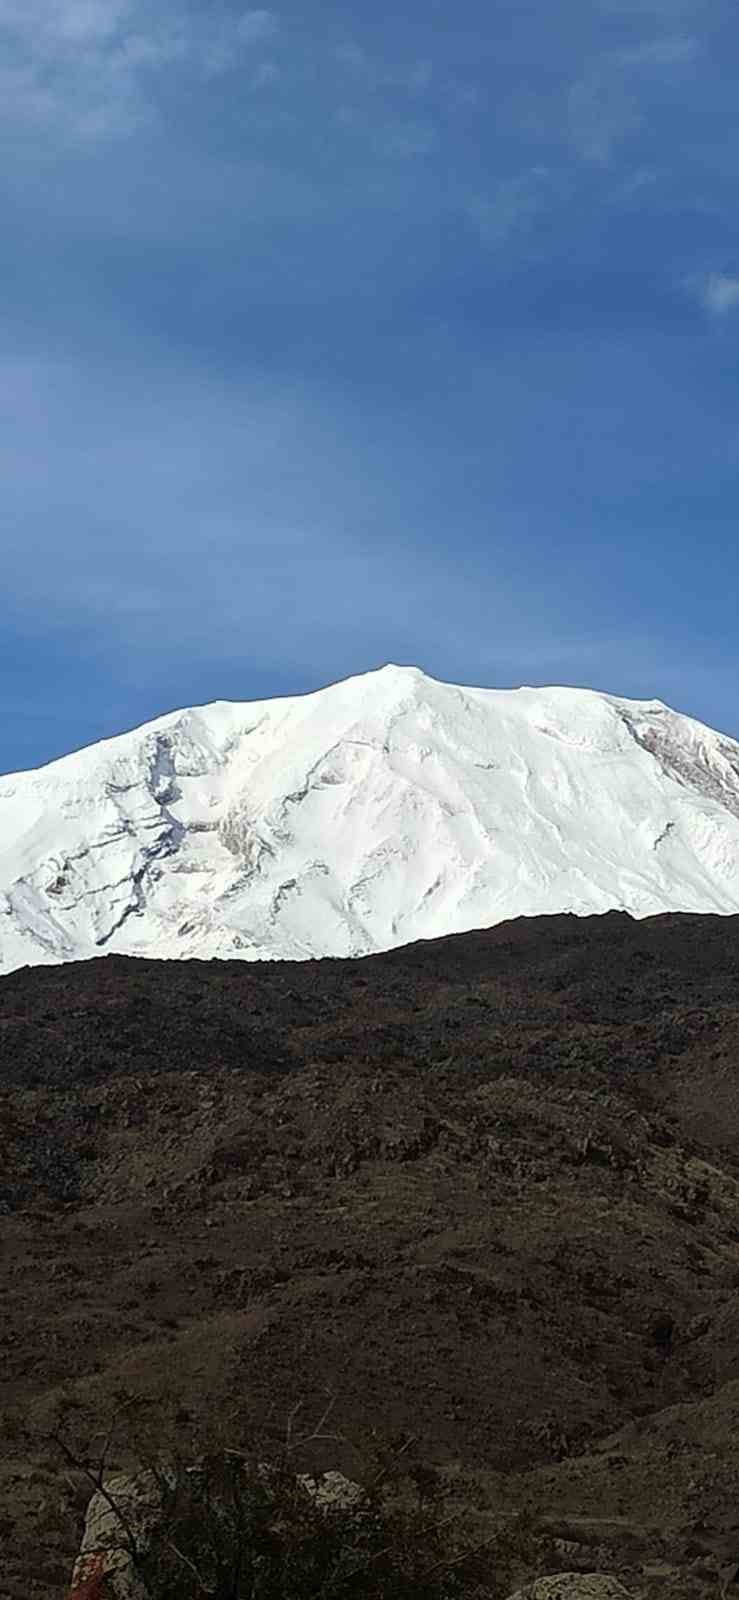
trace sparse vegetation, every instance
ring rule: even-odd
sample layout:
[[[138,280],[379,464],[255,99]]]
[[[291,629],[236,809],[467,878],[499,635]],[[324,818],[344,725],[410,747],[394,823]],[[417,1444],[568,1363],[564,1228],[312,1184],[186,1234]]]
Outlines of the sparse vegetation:
[[[85,1452],[73,1438],[68,1415],[61,1417],[52,1439],[69,1469],[98,1493],[115,1520],[114,1542],[127,1552],[148,1600],[356,1600],[381,1594],[384,1600],[494,1600],[508,1592],[514,1575],[532,1565],[537,1539],[525,1515],[481,1535],[458,1511],[447,1510],[437,1473],[414,1457],[414,1439],[372,1444],[366,1458],[366,1482],[360,1486],[338,1473],[314,1474],[298,1471],[298,1460],[311,1446],[341,1437],[324,1429],[333,1402],[306,1433],[295,1428],[295,1413],[289,1418],[281,1440],[252,1441],[249,1448],[224,1443],[223,1430],[210,1430],[208,1438],[193,1430],[185,1413],[165,1415],[121,1396],[121,1409],[102,1446]],[[126,1477],[109,1475],[107,1461],[126,1461]],[[145,1514],[131,1506],[130,1491],[138,1485]],[[274,1453],[268,1461],[262,1457],[270,1443]]]
[[[197,1600],[206,1593],[214,1600],[302,1600],[347,1600],[380,1593],[388,1600],[456,1600],[456,1596],[490,1596],[494,1590],[474,1569],[473,1556],[457,1565],[450,1551],[449,1529],[435,1521],[430,1507],[394,1508],[381,1492],[351,1505],[320,1505],[307,1485],[283,1466],[271,1472],[261,1471],[231,1452],[209,1457],[177,1481],[165,1500],[165,1513],[140,1567],[152,1600]]]

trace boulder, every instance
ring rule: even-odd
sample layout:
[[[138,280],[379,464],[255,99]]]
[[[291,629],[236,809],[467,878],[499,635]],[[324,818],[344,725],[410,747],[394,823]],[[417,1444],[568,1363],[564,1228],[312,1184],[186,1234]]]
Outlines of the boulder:
[[[600,1573],[566,1572],[539,1578],[511,1596],[508,1600],[631,1600],[629,1593],[614,1576]]]
[[[160,1488],[151,1474],[143,1473],[133,1477],[120,1473],[104,1480],[104,1492],[97,1491],[88,1505],[81,1549],[73,1570],[69,1600],[147,1600],[146,1592],[137,1574],[135,1556],[145,1549],[152,1528],[160,1516],[162,1501]]]

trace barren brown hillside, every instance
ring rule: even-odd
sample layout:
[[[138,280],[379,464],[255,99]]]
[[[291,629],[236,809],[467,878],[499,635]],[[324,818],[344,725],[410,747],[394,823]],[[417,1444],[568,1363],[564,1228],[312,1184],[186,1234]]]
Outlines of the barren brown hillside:
[[[635,1595],[717,1595],[739,1553],[739,919],[671,915],[641,922],[613,915],[532,919],[358,961],[293,964],[157,963],[117,958],[15,973],[0,981],[0,1242],[2,1253],[0,1344],[2,1594],[49,1600],[63,1591],[77,1506],[72,1485],[42,1439],[61,1394],[92,1415],[109,1410],[116,1392],[174,1395],[192,1415],[247,1407],[257,1423],[333,1392],[336,1427],[352,1441],[373,1425],[386,1437],[416,1436],[424,1459],[441,1467],[449,1492],[490,1520],[526,1507],[558,1542],[559,1565],[618,1569]],[[348,1442],[321,1463],[362,1473],[356,1449]]]

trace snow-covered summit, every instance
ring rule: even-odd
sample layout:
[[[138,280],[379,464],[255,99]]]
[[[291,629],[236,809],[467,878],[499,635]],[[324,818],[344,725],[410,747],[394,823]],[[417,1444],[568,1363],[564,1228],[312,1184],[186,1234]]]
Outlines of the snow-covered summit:
[[[739,744],[655,701],[642,702],[571,688],[474,689],[442,684],[412,667],[389,666],[305,696],[249,703],[225,702],[179,711],[33,771],[0,778],[0,973],[24,964],[77,959],[110,951],[161,957],[293,957],[357,955],[418,939],[484,926],[518,915],[568,911],[584,914],[620,907],[639,917],[666,910],[739,912]]]

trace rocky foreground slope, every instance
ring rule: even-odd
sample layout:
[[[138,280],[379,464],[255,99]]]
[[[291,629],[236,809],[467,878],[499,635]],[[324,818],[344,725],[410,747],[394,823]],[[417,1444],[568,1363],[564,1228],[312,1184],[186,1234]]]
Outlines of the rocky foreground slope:
[[[333,1467],[362,1478],[362,1440],[373,1425],[384,1438],[416,1434],[423,1459],[437,1464],[451,1500],[473,1506],[486,1526],[525,1510],[553,1546],[536,1545],[535,1565],[616,1572],[633,1596],[715,1596],[739,1563],[739,918],[671,916],[641,921],[618,914],[524,920],[359,961],[307,963],[158,963],[117,958],[18,972],[0,980],[0,1526],[4,1545],[0,1592],[30,1600],[56,1600],[67,1576],[85,1499],[43,1440],[60,1397],[94,1434],[123,1390],[159,1402],[166,1393],[193,1418],[247,1416],[260,1425],[335,1396],[332,1427],[360,1445],[333,1443],[307,1469]]]
[[[414,668],[388,667],[305,696],[247,704],[221,703],[176,713],[31,772],[0,778],[0,971],[115,952],[159,957],[294,958],[359,955],[527,915],[624,909],[639,917],[666,911],[739,912],[739,744],[655,701],[639,702],[577,689],[484,690],[440,684]]]

